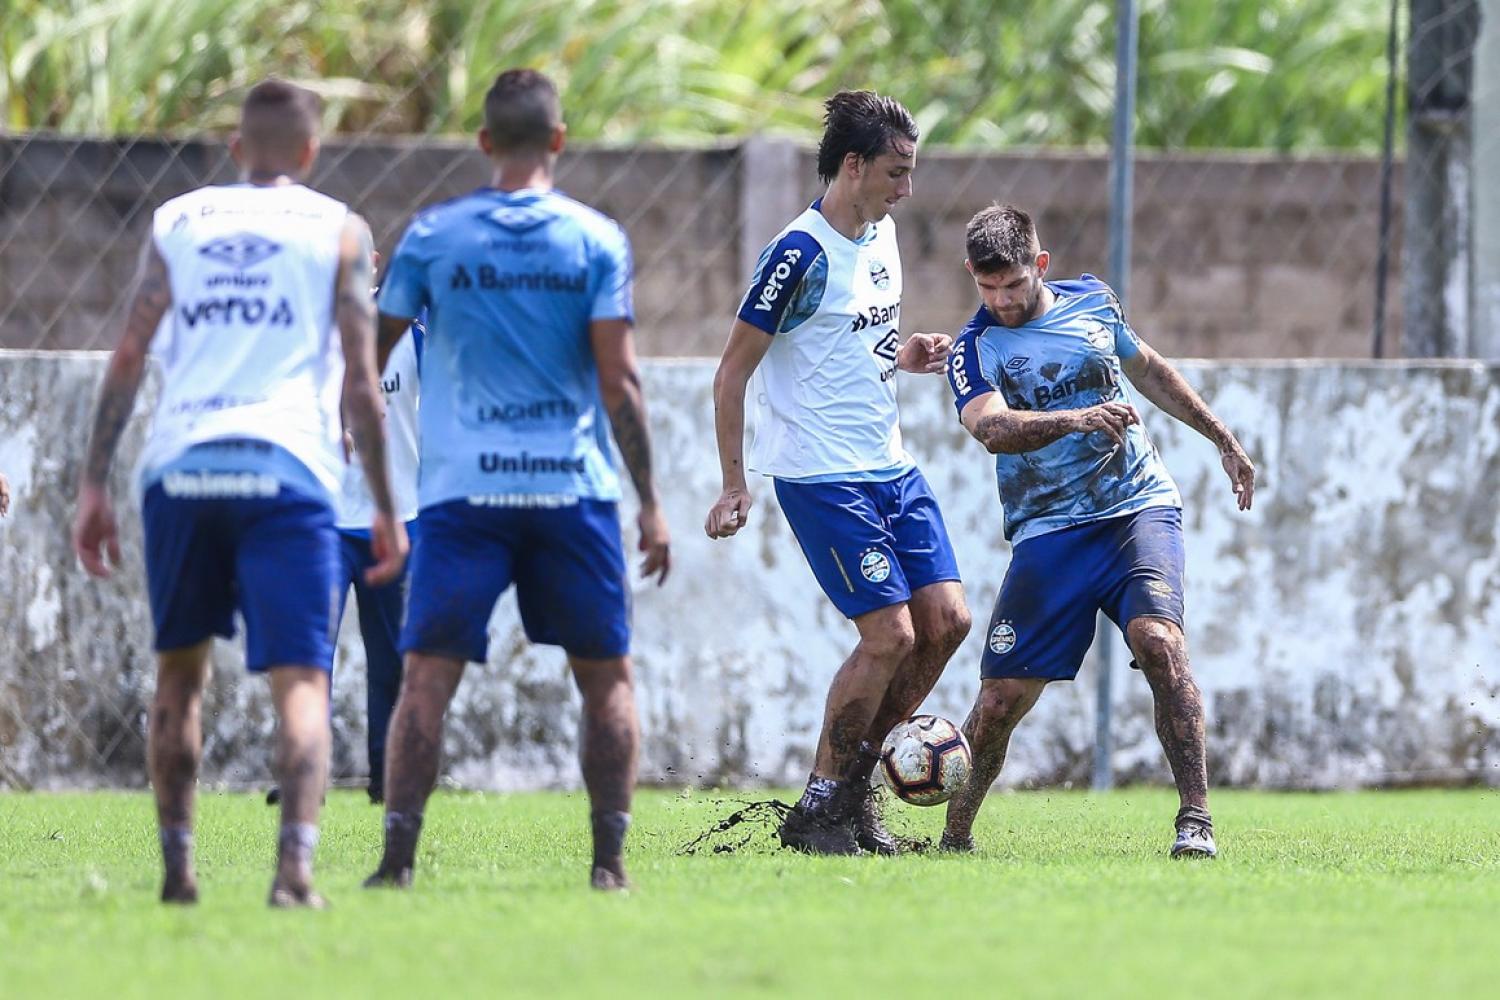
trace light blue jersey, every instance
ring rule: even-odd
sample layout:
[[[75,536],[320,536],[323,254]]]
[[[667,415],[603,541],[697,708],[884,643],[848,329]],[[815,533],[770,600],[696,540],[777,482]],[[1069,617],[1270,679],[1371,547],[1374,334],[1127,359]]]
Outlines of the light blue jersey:
[[[411,318],[428,309],[422,378],[419,507],[424,508],[461,498],[498,506],[526,506],[579,499],[618,500],[621,488],[612,460],[589,332],[592,320],[632,319],[630,244],[621,228],[609,218],[557,192],[538,188],[506,192],[485,188],[425,210],[411,222],[396,249],[378,295],[382,313]]]
[[[1140,342],[1126,321],[1116,296],[1106,284],[1088,274],[1078,280],[1047,283],[1057,298],[1047,313],[1018,328],[999,325],[982,306],[957,338],[949,364],[949,380],[960,415],[969,402],[991,392],[1001,392],[1010,409],[1050,411],[1080,409],[1112,401],[1131,403],[1120,362],[1139,354]],[[996,474],[1005,516],[1005,536],[1014,543],[1051,531],[1156,507],[1181,507],[1179,492],[1141,424],[1129,426],[1122,449],[1104,432],[1071,433],[1030,453],[996,455]]]

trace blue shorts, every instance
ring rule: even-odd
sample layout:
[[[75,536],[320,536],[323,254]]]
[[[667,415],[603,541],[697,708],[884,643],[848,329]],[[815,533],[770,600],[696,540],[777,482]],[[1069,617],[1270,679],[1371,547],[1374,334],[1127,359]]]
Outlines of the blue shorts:
[[[802,483],[775,479],[776,496],[819,584],[840,612],[851,619],[874,610],[908,601],[913,591],[937,582],[959,580],[957,562],[937,503],[922,473],[915,469],[887,482]]]
[[[276,497],[194,498],[169,496],[158,482],[145,491],[143,509],[147,579],[158,651],[190,647],[214,635],[233,637],[235,610],[241,611],[246,626],[246,665],[256,672],[278,665],[332,669],[340,595],[339,542],[330,505],[282,485]]]
[[[595,660],[627,655],[630,637],[630,601],[616,503],[581,498],[575,505],[552,508],[486,507],[458,499],[422,509],[418,519],[421,543],[415,547],[411,567],[406,621],[401,634],[400,650],[483,662],[487,657],[489,619],[501,594],[514,582],[524,631],[533,643],[561,646],[570,655]]]
[[[1073,680],[1094,638],[1097,612],[1101,610],[1123,631],[1131,620],[1148,615],[1184,626],[1184,554],[1180,509],[1161,506],[1035,536],[1016,545],[990,621],[980,677]]]

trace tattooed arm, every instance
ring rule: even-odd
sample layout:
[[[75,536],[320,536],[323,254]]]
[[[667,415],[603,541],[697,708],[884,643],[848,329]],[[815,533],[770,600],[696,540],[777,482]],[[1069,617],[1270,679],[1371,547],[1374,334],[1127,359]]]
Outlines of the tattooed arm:
[[[1255,481],[1255,468],[1231,431],[1214,414],[1173,365],[1146,344],[1141,343],[1139,353],[1122,361],[1123,371],[1137,389],[1158,408],[1196,430],[1215,445],[1219,451],[1222,465],[1230,479],[1240,510],[1248,510],[1252,504]]]
[[[371,546],[377,563],[366,572],[367,581],[378,586],[398,576],[408,548],[404,527],[396,521],[386,451],[382,400],[375,357],[375,305],[372,293],[373,265],[373,245],[369,227],[360,216],[350,213],[340,238],[339,262],[335,286],[335,313],[343,348],[345,367],[342,406],[347,429],[359,455],[376,512],[372,528]]]
[[[646,418],[645,404],[635,354],[631,323],[624,319],[602,319],[592,321],[589,328],[592,351],[596,363],[602,400],[610,419],[615,440],[629,473],[640,503],[639,527],[641,532],[639,550],[646,555],[642,568],[644,576],[656,575],[659,585],[665,581],[670,569],[669,531],[658,502],[652,475],[652,449]]]
[[[140,274],[120,341],[111,358],[102,383],[81,478],[73,534],[74,549],[88,573],[104,578],[121,559],[117,526],[107,487],[108,475],[121,437],[129,420],[144,373],[150,346],[161,320],[172,303],[170,278],[153,236],[143,250]]]
[[[992,453],[1020,453],[1036,450],[1071,433],[1105,432],[1119,445],[1123,445],[1126,427],[1139,420],[1135,410],[1127,404],[1112,402],[1082,409],[1047,411],[1023,411],[1010,409],[998,390],[971,399],[959,415],[964,427]]]

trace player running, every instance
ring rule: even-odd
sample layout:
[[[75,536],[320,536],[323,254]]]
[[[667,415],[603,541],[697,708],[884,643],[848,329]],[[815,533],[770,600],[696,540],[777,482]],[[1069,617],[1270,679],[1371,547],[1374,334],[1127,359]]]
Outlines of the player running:
[[[1214,442],[1242,511],[1251,508],[1255,471],[1242,446],[1170,363],[1136,337],[1110,287],[1088,274],[1075,281],[1044,282],[1050,260],[1027,213],[1010,206],[993,206],[977,213],[966,228],[966,263],[984,303],[957,339],[947,372],[963,426],[993,454],[1012,558],[989,624],[978,699],[964,727],[975,755],[971,781],[950,800],[942,848],[972,851],[971,827],[983,800],[1002,768],[1011,732],[1050,681],[1074,679],[1094,635],[1096,615],[1101,608],[1120,628],[1154,695],[1156,726],[1181,798],[1171,856],[1215,856],[1216,849],[1207,801],[1204,720],[1200,694],[1191,674],[1184,635],[1183,559],[1180,496],[1130,401],[1122,373],[1149,401]]]
[[[746,525],[752,504],[742,459],[746,384],[752,389],[757,415],[748,467],[773,478],[777,497],[815,576],[830,600],[859,630],[859,643],[832,678],[814,764],[805,791],[779,831],[783,845],[818,854],[895,853],[896,843],[881,821],[869,781],[885,733],[922,703],[971,626],[954,556],[937,502],[900,438],[895,373],[941,371],[952,338],[918,333],[902,344],[898,332],[903,274],[890,209],[911,194],[918,128],[901,103],[868,91],[838,93],[828,101],[817,167],[827,192],[771,241],[740,307],[715,379],[715,413],[723,492],[708,513],[705,529],[711,538],[729,538]]]
[[[638,731],[631,672],[628,586],[617,511],[620,488],[606,437],[608,421],[638,494],[643,572],[664,582],[670,565],[667,527],[653,486],[651,449],[634,351],[630,252],[626,236],[614,221],[554,190],[552,177],[566,134],[555,85],[535,70],[502,72],[488,93],[479,144],[494,164],[491,186],[429,209],[413,219],[395,251],[380,292],[382,349],[389,347],[423,307],[429,310],[420,429],[420,542],[413,560],[407,616],[401,639],[406,669],[387,747],[385,854],[367,886],[409,885],[426,802],[437,778],[444,714],[468,662],[487,658],[487,623],[500,594],[514,581],[523,625],[531,641],[563,647],[583,699],[579,757],[592,808],[594,888],[616,889],[628,886],[622,855],[636,770]]]
[[[85,569],[101,578],[121,562],[117,525],[107,488],[108,472],[160,326],[161,396],[143,455],[141,480],[147,578],[158,652],[158,675],[147,746],[165,868],[162,901],[190,903],[198,899],[193,854],[195,784],[201,753],[201,704],[213,635],[232,636],[235,610],[245,617],[248,670],[267,674],[279,725],[273,766],[283,792],[277,868],[269,899],[273,906],[321,906],[311,884],[311,865],[329,760],[329,677],[333,658],[338,550],[331,501],[342,475],[340,394],[373,494],[371,584],[390,580],[400,571],[408,541],[393,512],[376,379],[370,232],[345,205],[301,185],[318,155],[319,100],[308,91],[271,79],[249,90],[230,151],[241,170],[242,183],[201,188],[167,202],[156,212],[141,275],[121,340],[105,374],[82,479],[72,540]]]

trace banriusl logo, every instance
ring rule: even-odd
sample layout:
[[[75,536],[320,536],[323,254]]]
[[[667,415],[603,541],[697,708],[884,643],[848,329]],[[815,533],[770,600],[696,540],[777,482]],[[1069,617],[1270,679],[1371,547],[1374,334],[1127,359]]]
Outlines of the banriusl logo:
[[[280,245],[253,233],[239,233],[230,236],[220,237],[210,241],[199,248],[200,254],[218,263],[242,270],[263,263],[281,250]]]
[[[794,247],[788,249],[767,278],[754,307],[757,311],[771,311],[776,300],[783,290],[785,284],[802,255],[802,251]]]

